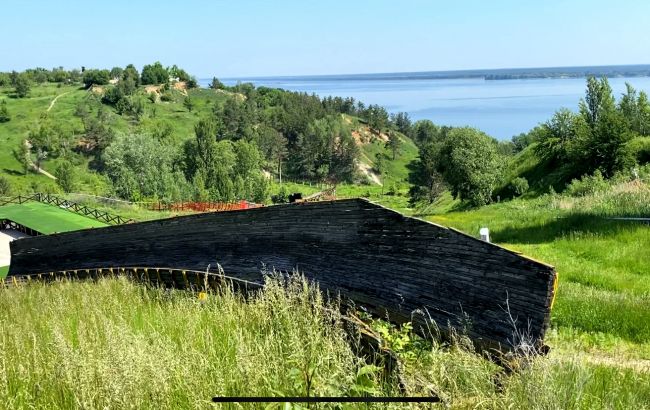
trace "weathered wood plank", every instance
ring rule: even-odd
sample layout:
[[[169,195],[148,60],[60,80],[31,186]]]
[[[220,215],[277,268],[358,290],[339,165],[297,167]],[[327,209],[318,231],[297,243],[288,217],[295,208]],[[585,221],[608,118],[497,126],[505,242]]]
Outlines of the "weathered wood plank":
[[[208,265],[215,267],[220,264],[227,275],[246,281],[262,283],[261,267],[289,271],[297,270],[319,283],[321,290],[341,293],[355,301],[398,322],[412,320],[416,326],[427,327],[426,315],[412,313],[425,310],[443,331],[449,326],[464,327],[478,342],[510,349],[514,331],[528,331],[530,322],[530,337],[541,343],[548,325],[555,273],[552,267],[521,256],[513,252],[441,226],[405,216],[361,199],[306,203],[249,209],[224,213],[209,213],[23,239],[11,242],[12,260],[9,275],[40,273],[56,270],[133,266],[205,270]],[[160,279],[168,286],[186,286],[196,283],[195,278],[185,280],[178,272]],[[518,320],[511,324],[510,316]]]

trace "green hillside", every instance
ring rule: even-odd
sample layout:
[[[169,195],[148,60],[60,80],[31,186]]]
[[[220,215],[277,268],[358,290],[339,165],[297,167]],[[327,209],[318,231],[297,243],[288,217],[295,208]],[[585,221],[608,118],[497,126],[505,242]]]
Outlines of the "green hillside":
[[[56,129],[59,135],[69,139],[70,148],[64,157],[60,155],[50,155],[41,162],[41,169],[54,175],[58,166],[66,160],[73,164],[76,180],[74,191],[106,196],[116,195],[105,173],[93,165],[99,153],[83,151],[86,129],[78,113],[80,109],[88,112],[89,117],[104,115],[109,128],[116,134],[125,134],[166,132],[165,144],[179,152],[184,142],[194,138],[194,128],[201,118],[211,116],[216,107],[220,107],[229,99],[240,101],[243,96],[228,91],[207,89],[171,90],[165,93],[171,100],[163,101],[162,93],[155,91],[157,87],[143,86],[138,88],[135,95],[144,101],[144,114],[138,119],[117,112],[116,107],[98,102],[111,86],[96,87],[90,90],[77,86],[61,86],[46,83],[32,87],[27,98],[13,98],[13,88],[0,86],[0,99],[5,98],[12,120],[0,124],[0,160],[3,165],[0,169],[0,176],[7,178],[12,188],[12,194],[35,192],[47,192],[64,193],[51,177],[31,171],[24,175],[23,166],[14,153],[23,142],[45,125]],[[364,135],[356,141],[359,148],[357,179],[356,183],[338,182],[337,193],[339,197],[364,196],[399,209],[407,209],[408,174],[407,164],[416,158],[418,150],[413,141],[403,134],[394,131],[401,141],[394,160],[386,145],[387,133],[378,133],[354,116],[344,115],[344,123],[356,135]],[[297,180],[284,176],[284,188],[285,192],[301,192],[306,195],[317,192],[327,187],[329,183]],[[271,164],[266,164],[273,181],[269,194],[277,194],[280,190],[277,169]],[[186,94],[191,98],[193,106],[190,113],[185,105]],[[377,169],[378,154],[382,156],[382,170]],[[151,94],[157,94],[155,102],[148,99]],[[35,154],[31,153],[32,162],[36,162]]]
[[[174,100],[152,104],[147,117],[138,122],[118,114],[112,106],[99,105],[93,93],[77,85],[69,86],[58,86],[54,84],[45,83],[31,88],[28,98],[11,98],[14,89],[7,87],[0,87],[0,99],[5,98],[12,120],[0,124],[0,175],[7,177],[12,185],[14,194],[32,192],[47,192],[60,191],[53,180],[43,175],[32,172],[23,175],[23,167],[12,153],[28,137],[30,130],[37,129],[40,124],[47,121],[61,128],[62,133],[71,137],[73,148],[82,139],[84,132],[82,120],[74,114],[78,106],[83,105],[94,111],[99,107],[106,111],[111,129],[116,132],[134,132],[145,131],[163,122],[172,128],[171,143],[179,144],[194,134],[193,128],[198,118],[210,112],[214,103],[222,101],[226,98],[225,94],[212,91],[196,89],[188,92],[196,101],[192,113],[183,107],[184,95],[179,92],[171,92]],[[75,165],[80,181],[76,191],[104,194],[109,192],[105,178],[87,167],[93,156],[70,152],[70,160]],[[42,169],[53,174],[62,158],[48,158],[42,162]],[[142,87],[139,92],[144,96],[146,91]]]

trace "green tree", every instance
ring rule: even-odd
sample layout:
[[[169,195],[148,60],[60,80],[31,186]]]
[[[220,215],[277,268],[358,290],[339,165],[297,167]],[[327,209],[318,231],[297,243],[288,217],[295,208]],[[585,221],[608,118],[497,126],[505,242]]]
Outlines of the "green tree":
[[[135,85],[136,87],[141,84],[140,83],[140,75],[138,71],[133,64],[128,64],[125,68],[122,74],[122,75],[121,79],[125,81],[129,81]]]
[[[73,192],[75,188],[76,182],[76,178],[75,171],[71,163],[67,161],[65,161],[56,168],[55,173],[56,181],[59,186],[67,193]]]
[[[410,201],[411,205],[421,201],[431,203],[438,199],[445,190],[447,186],[443,177],[440,171],[441,152],[444,141],[439,141],[429,140],[424,144],[422,144],[419,150],[418,158],[409,164],[409,174],[408,178],[411,185],[409,191]]]
[[[326,181],[333,183],[345,181],[352,182],[356,175],[356,164],[359,153],[359,149],[351,135],[350,130],[343,124],[338,116],[329,116],[322,119],[318,119],[309,124],[305,133],[299,135],[291,157],[292,172],[299,177],[321,182]]]
[[[585,97],[580,103],[580,113],[587,127],[587,136],[583,139],[582,144],[577,151],[581,154],[577,160],[583,169],[585,173],[593,173],[596,169],[600,169],[605,177],[611,177],[615,171],[620,170],[624,165],[622,161],[624,145],[631,137],[631,133],[628,132],[623,115],[616,109],[615,100],[608,82],[607,78],[597,79],[591,76],[587,81],[587,88]]]
[[[215,77],[214,76],[210,84],[210,88],[215,90],[220,89],[224,89],[225,87],[225,85]]]
[[[150,65],[145,65],[142,70],[141,79],[142,84],[146,85],[153,84],[167,84],[169,81],[169,75],[168,70],[164,68],[160,62],[156,62]]]
[[[445,180],[451,189],[453,196],[465,201],[474,206],[484,205],[490,202],[492,193],[496,186],[500,173],[500,162],[493,139],[482,132],[472,128],[466,127],[462,128],[456,128],[451,131],[440,152],[440,165],[439,169]]]
[[[113,67],[110,71],[110,78],[113,79],[119,79],[121,78],[124,71],[121,67]]]
[[[397,133],[393,132],[389,132],[388,136],[388,140],[385,145],[385,147],[391,151],[392,155],[392,160],[395,160],[401,146],[401,140]]]
[[[556,112],[550,120],[541,125],[538,135],[538,145],[535,146],[535,151],[543,158],[555,161],[566,161],[570,150],[570,145],[578,137],[580,126],[579,121],[582,119],[566,108],[562,108]]]
[[[31,149],[28,140],[22,140],[19,145],[13,152],[14,158],[22,165],[23,169],[24,175],[27,175],[29,169],[32,163],[31,156]]]
[[[624,93],[619,103],[618,107],[629,129],[638,134],[644,136],[650,135],[650,106],[647,95],[643,90],[639,93],[628,83],[626,83],[626,93]]]
[[[2,123],[7,122],[11,120],[11,117],[8,111],[7,106],[6,100],[3,99],[0,103],[0,123]]]
[[[142,134],[129,135],[123,134],[117,136],[113,142],[107,147],[102,155],[102,159],[106,173],[113,183],[117,194],[121,197],[132,200],[138,200],[142,198],[153,198],[165,201],[172,201],[179,200],[182,192],[186,191],[184,176],[174,170],[173,164],[176,153],[169,145],[150,136]]]
[[[16,95],[20,98],[26,97],[29,93],[31,89],[31,85],[28,76],[24,73],[22,73],[16,77],[14,86]]]
[[[412,130],[412,123],[408,113],[404,112],[400,112],[393,116],[392,117],[392,121],[396,127],[398,131],[406,135],[410,135]]]
[[[282,181],[282,162],[286,159],[288,154],[287,145],[287,141],[281,133],[275,129],[265,124],[262,124],[257,127],[254,139],[255,142],[265,159],[271,163],[275,169],[276,166],[280,182]]]
[[[110,73],[108,70],[88,69],[83,74],[83,82],[85,87],[88,88],[94,85],[105,85],[109,83],[110,79]]]

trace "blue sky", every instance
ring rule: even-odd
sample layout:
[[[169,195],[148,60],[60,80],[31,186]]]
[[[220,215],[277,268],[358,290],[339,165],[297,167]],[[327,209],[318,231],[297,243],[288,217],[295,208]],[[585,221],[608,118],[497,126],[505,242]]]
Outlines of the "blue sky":
[[[20,70],[30,67],[113,67],[132,63],[138,66],[159,60],[166,65],[177,64],[199,77],[229,77],[448,70],[459,69],[650,63],[650,0],[613,1],[609,0],[483,1],[461,0],[450,1],[398,0],[263,1],[259,0],[222,1],[188,0],[171,2],[146,0],[66,1],[23,0],[2,2],[0,10],[0,70]]]

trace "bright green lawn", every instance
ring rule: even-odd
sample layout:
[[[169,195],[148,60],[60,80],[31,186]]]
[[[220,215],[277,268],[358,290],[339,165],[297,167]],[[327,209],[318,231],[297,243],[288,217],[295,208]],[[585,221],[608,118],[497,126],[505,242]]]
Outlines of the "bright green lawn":
[[[0,206],[0,218],[5,218],[38,231],[45,234],[108,226],[105,223],[50,205],[37,202],[27,202],[29,203]]]

